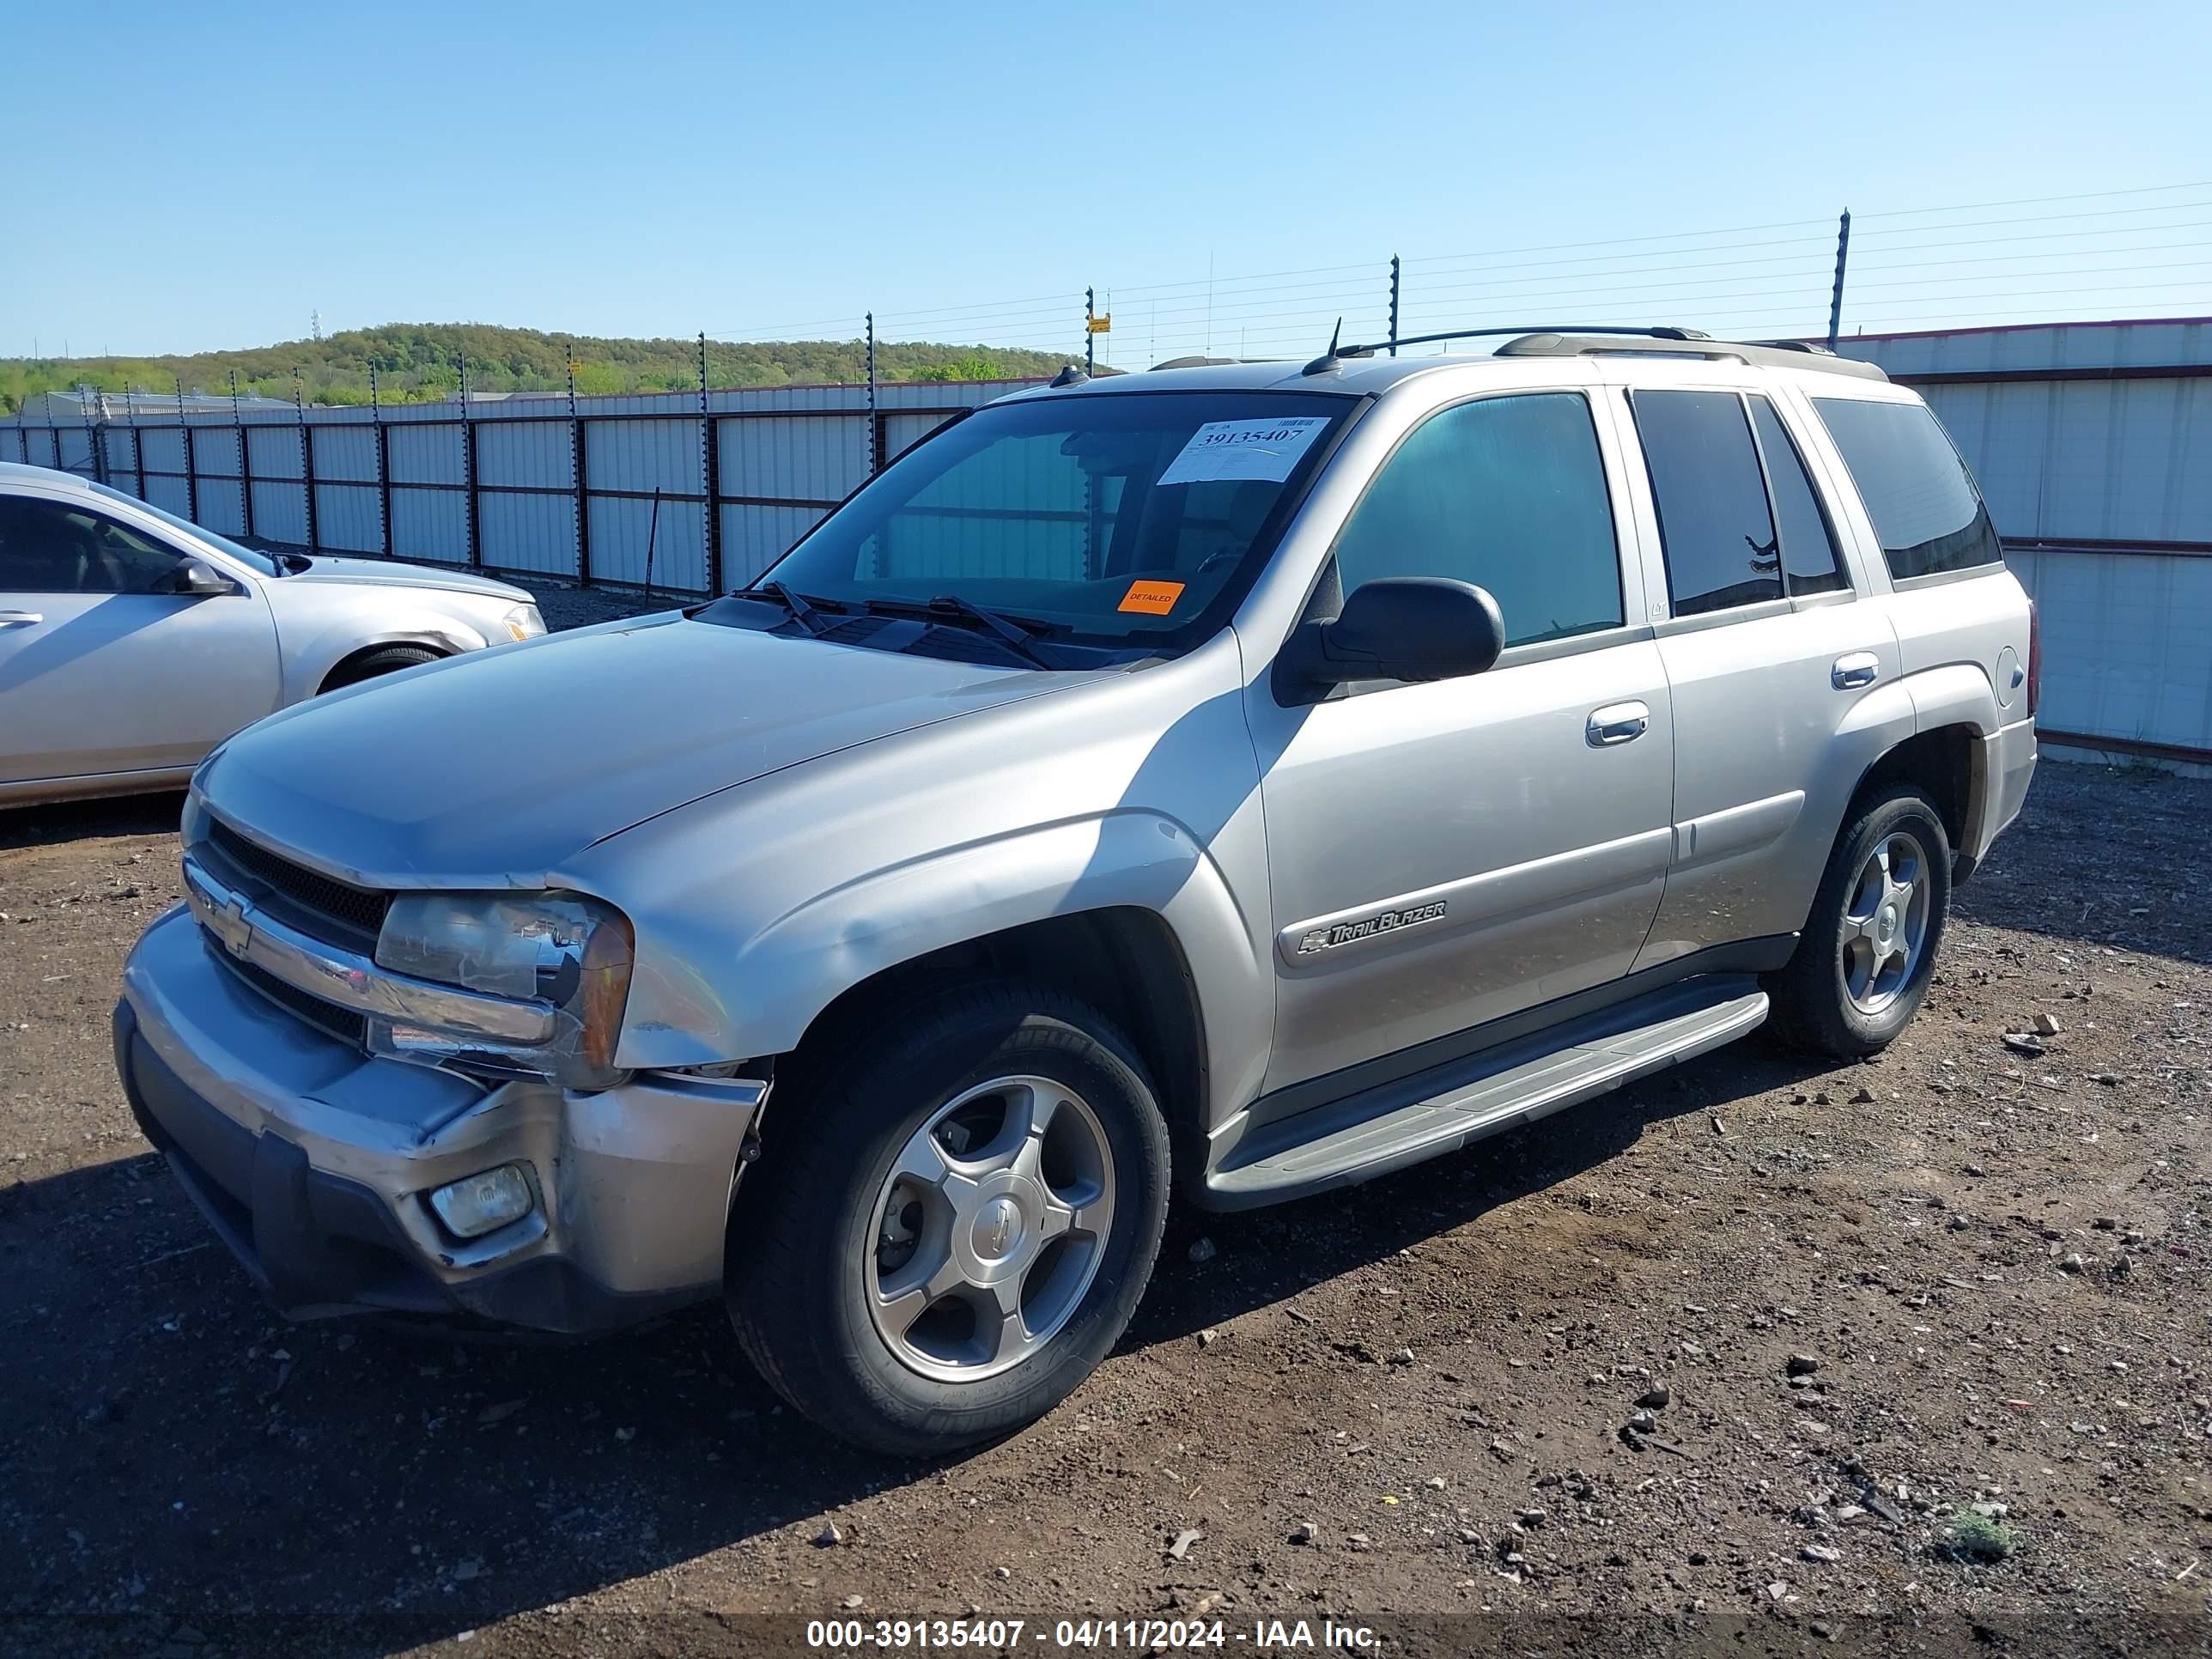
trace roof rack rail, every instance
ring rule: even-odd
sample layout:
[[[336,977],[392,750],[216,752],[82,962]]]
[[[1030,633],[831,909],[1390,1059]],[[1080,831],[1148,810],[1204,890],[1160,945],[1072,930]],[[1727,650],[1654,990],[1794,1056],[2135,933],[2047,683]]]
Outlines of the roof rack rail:
[[[1328,372],[1340,366],[1340,359],[1373,357],[1378,351],[1388,350],[1395,356],[1400,347],[1464,339],[1533,334],[1547,331],[1541,325],[1521,325],[1449,331],[1373,343],[1340,346],[1340,320],[1325,354],[1309,363],[1301,373],[1309,375]],[[1548,331],[1564,333],[1644,336],[1672,340],[1709,338],[1696,330],[1667,327],[1645,328],[1608,325],[1579,325],[1572,329],[1556,328]]]
[[[1685,338],[1652,332],[1643,337],[1620,338],[1611,332],[1559,331],[1534,333],[1509,341],[1496,350],[1498,356],[1692,356],[1836,374],[1856,378],[1887,381],[1888,375],[1876,364],[1838,356],[1802,342],[1742,343],[1715,340],[1701,334]]]
[[[1371,357],[1380,351],[1408,346],[1467,339],[1512,337],[1495,351],[1498,356],[1589,356],[1632,353],[1723,359],[1793,368],[1826,370],[1860,378],[1887,380],[1888,376],[1875,364],[1839,356],[1806,341],[1720,342],[1700,330],[1672,326],[1580,325],[1518,326],[1447,331],[1374,344],[1338,345],[1334,338],[1328,351],[1305,366],[1304,375],[1324,374],[1340,368],[1343,359]]]
[[[1274,359],[1217,356],[1200,355],[1188,355],[1162,361],[1151,366],[1154,371],[1196,367],[1231,366],[1281,361]]]

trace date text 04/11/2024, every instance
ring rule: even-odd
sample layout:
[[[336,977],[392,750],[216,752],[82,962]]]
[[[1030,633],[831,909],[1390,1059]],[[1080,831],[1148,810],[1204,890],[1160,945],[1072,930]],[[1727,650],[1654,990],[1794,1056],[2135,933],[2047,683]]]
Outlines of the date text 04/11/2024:
[[[1262,1653],[1305,1650],[1373,1650],[1381,1642],[1369,1626],[1303,1620],[1258,1620],[1247,1630],[1231,1628],[1224,1620],[1144,1619],[1057,1620],[1048,1626],[1039,1620],[977,1618],[957,1620],[899,1620],[846,1619],[810,1621],[805,1631],[809,1647],[834,1653],[951,1648],[1006,1653],[1023,1651],[1024,1640],[1063,1650],[1238,1648]]]

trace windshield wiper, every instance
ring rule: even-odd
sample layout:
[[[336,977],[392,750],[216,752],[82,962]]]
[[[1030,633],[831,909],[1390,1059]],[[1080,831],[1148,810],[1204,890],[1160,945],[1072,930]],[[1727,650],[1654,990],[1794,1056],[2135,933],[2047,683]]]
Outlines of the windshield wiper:
[[[892,598],[867,598],[859,602],[866,611],[908,617],[948,623],[964,623],[972,630],[987,632],[997,637],[1015,654],[1035,667],[1051,671],[1054,665],[1037,653],[1031,642],[1034,636],[1054,630],[1057,625],[1037,619],[991,611],[957,594],[940,594],[924,600]]]
[[[836,625],[826,620],[817,608],[817,604],[828,602],[813,600],[791,589],[781,580],[769,580],[741,592],[744,597],[765,597],[781,604],[809,634],[817,637],[830,631]]]

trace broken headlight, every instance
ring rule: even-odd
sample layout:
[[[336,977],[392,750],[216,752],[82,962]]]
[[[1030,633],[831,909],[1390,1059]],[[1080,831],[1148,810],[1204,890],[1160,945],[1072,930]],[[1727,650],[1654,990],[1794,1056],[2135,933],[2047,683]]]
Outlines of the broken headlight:
[[[578,1089],[605,1088],[620,1079],[613,1060],[629,987],[635,942],[630,922],[610,905],[573,893],[435,893],[400,896],[388,908],[375,951],[376,963],[392,972],[507,1000],[550,1005],[551,1033],[539,1043],[505,1042],[472,1033],[381,1018],[370,1021],[369,1046],[374,1052],[431,1063],[452,1062],[477,1069],[543,1075]]]

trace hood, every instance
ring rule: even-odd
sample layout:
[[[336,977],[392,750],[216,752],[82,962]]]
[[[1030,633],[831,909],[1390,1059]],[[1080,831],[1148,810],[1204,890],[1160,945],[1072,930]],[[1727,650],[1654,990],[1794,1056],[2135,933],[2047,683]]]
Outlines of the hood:
[[[504,599],[514,604],[534,603],[534,596],[524,589],[465,571],[378,559],[339,557],[314,554],[307,570],[287,573],[278,580],[283,582],[367,584],[385,586],[406,586],[467,593]]]
[[[548,873],[594,842],[684,804],[819,756],[1094,678],[937,659],[766,635],[678,616],[606,624],[429,665],[298,704],[237,734],[205,764],[196,782],[215,811],[340,878],[370,886],[542,886]]]

